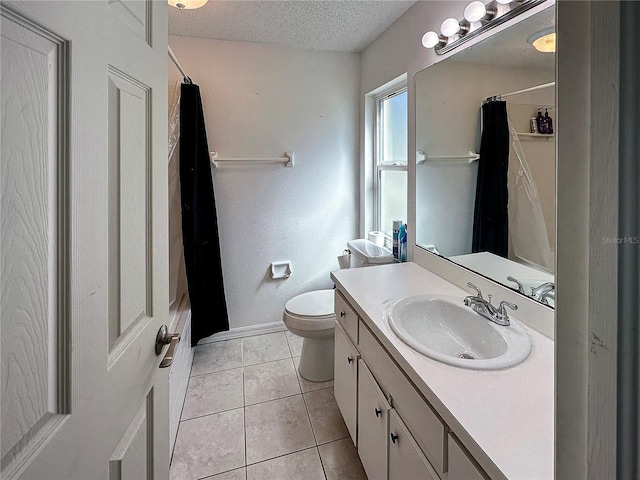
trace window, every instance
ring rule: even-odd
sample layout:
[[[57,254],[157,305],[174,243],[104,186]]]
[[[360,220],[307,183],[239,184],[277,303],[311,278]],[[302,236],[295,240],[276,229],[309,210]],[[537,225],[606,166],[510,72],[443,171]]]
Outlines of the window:
[[[389,91],[376,97],[375,136],[375,147],[374,151],[375,171],[374,184],[375,198],[375,229],[384,232],[387,236],[392,236],[393,220],[407,221],[407,92],[406,87]]]

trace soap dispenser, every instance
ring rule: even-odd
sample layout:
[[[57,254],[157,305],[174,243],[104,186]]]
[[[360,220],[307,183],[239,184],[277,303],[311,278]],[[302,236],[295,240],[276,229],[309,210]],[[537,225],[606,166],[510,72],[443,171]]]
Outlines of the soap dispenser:
[[[552,119],[549,115],[548,112],[548,108],[545,108],[545,113],[544,117],[545,123],[547,128],[545,133],[549,134],[553,134],[553,124]]]
[[[538,108],[536,119],[537,129],[539,134],[546,134],[547,132],[546,121],[542,114],[542,108]]]

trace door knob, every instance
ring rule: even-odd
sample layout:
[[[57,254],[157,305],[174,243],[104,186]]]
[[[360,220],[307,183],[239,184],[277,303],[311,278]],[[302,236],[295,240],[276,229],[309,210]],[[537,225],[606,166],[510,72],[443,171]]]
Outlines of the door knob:
[[[161,362],[159,366],[161,368],[169,367],[172,363],[176,346],[180,339],[180,334],[176,333],[171,334],[169,333],[166,325],[162,325],[160,328],[156,337],[155,347],[155,351],[157,355],[161,354],[164,346],[170,343],[170,346],[164,358]]]
[[[169,336],[168,329],[166,325],[162,325],[159,330],[156,337],[155,346],[155,350],[157,356],[162,352],[163,346],[171,343],[171,337]]]

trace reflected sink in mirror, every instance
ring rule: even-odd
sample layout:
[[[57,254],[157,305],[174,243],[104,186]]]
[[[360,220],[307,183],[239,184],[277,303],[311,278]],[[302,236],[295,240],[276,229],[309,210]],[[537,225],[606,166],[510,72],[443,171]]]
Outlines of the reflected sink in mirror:
[[[388,310],[388,321],[393,331],[400,339],[414,350],[435,360],[451,365],[464,368],[485,370],[502,369],[514,366],[524,361],[531,353],[531,341],[523,326],[511,317],[511,326],[500,326],[486,319],[464,305],[463,298],[428,295],[418,295],[404,298],[395,302]]]

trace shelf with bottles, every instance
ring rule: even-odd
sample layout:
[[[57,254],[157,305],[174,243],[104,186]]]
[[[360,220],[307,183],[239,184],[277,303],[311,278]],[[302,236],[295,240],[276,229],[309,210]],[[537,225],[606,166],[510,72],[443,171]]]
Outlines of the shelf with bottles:
[[[555,138],[555,133],[551,134],[529,133],[531,132],[516,132],[516,133],[519,137],[532,138],[545,138],[548,140],[550,140]]]

